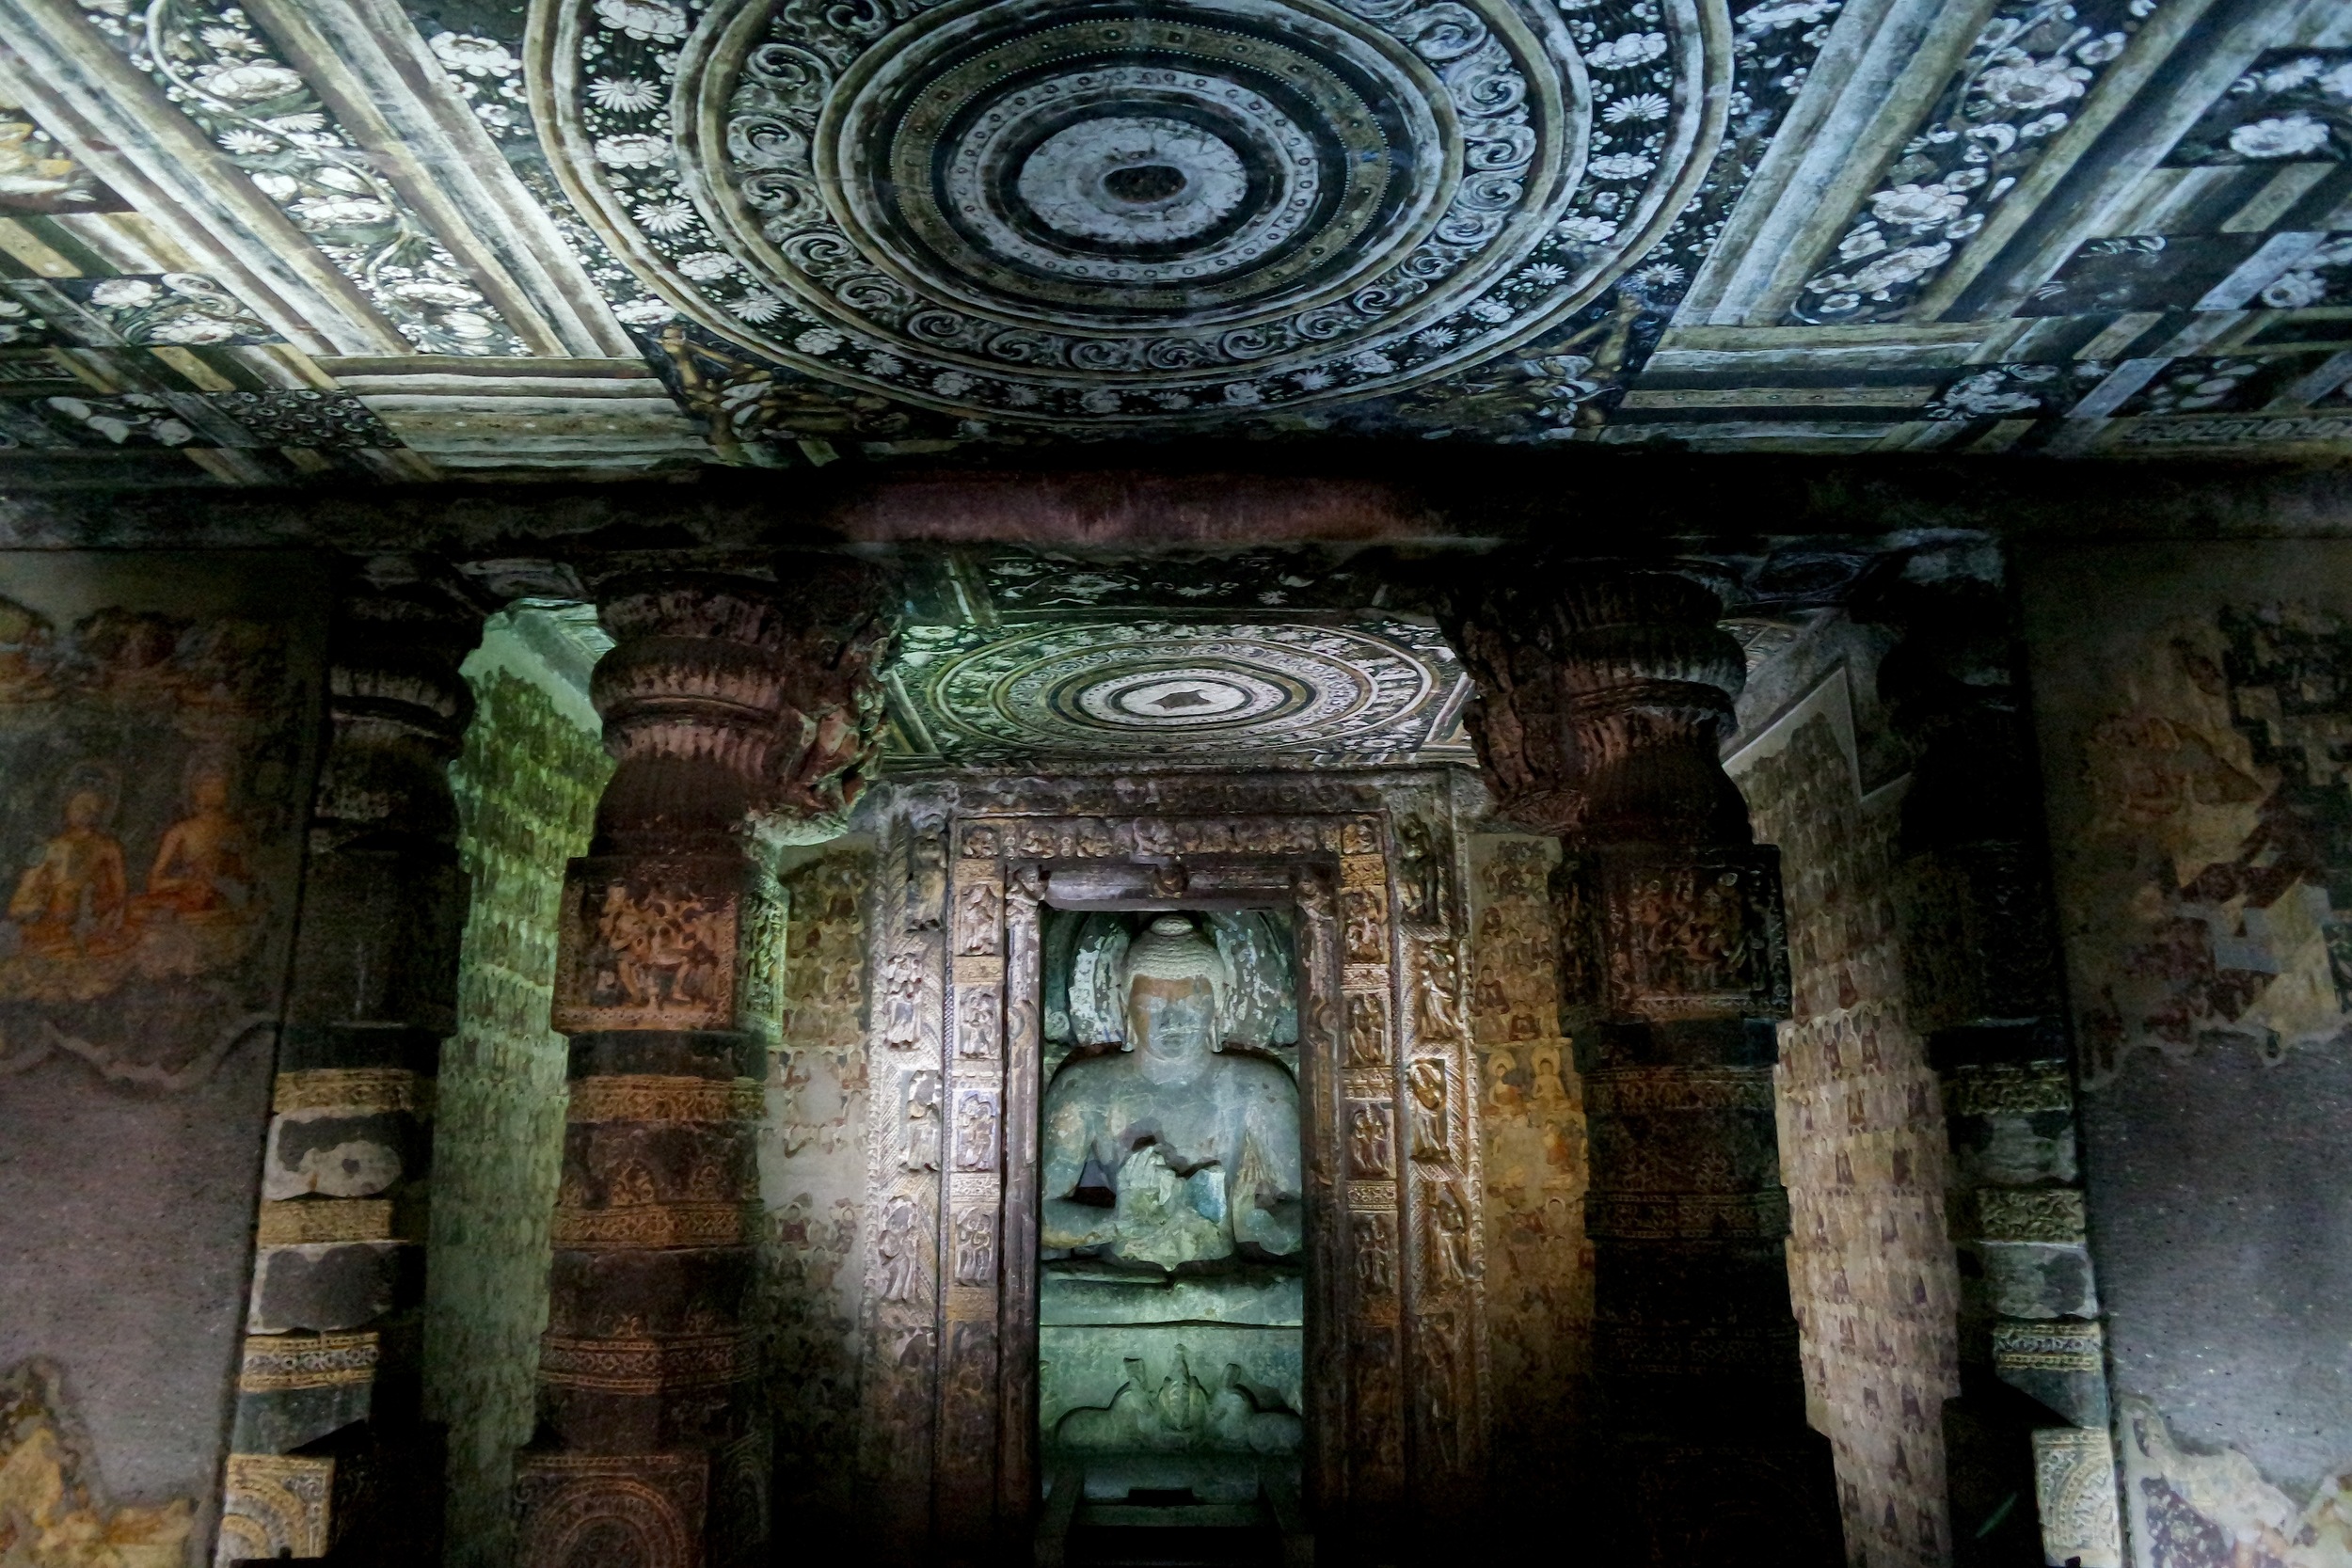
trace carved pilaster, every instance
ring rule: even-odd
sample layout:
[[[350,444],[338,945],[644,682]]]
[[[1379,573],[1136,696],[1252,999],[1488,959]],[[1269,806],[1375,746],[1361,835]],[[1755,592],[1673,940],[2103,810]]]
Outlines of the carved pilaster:
[[[1773,1020],[1788,1013],[1788,981],[1776,852],[1753,844],[1745,805],[1717,758],[1744,668],[1710,590],[1670,573],[1556,561],[1491,563],[1479,583],[1454,596],[1447,628],[1480,687],[1470,718],[1501,818],[1564,838],[1551,897],[1561,941],[1562,1019],[1584,1082],[1592,1168],[1584,1227],[1594,1245],[1596,1386],[1618,1556],[1638,1562],[1830,1563],[1839,1556],[1827,1446],[1803,1426],[1802,1379],[1783,1249],[1788,1212],[1779,1176],[1772,1095]]]
[[[1965,578],[1950,583],[1902,584],[1853,613],[1893,626],[1901,636],[1878,671],[1877,688],[1914,759],[1901,818],[1899,911],[1911,1009],[1943,1085],[1951,1151],[1948,1208],[1962,1261],[1958,1334],[1963,1392],[1945,1408],[1956,1564],[2017,1560],[2036,1545],[2021,1519],[1976,1528],[2030,1484],[2040,1504],[2041,1547],[2048,1562],[2113,1560],[2119,1536],[2101,1317],[2087,1240],[2078,1162],[2074,1074],[2064,1022],[2056,907],[2042,847],[2040,779],[2028,740],[2008,607],[1994,583]]]
[[[332,633],[328,741],[310,819],[302,908],[269,1128],[225,1514],[247,1519],[289,1517],[285,1496],[301,1495],[303,1526],[271,1545],[349,1564],[430,1561],[438,1548],[440,1455],[420,1415],[420,1324],[432,1099],[439,1041],[453,1026],[458,945],[468,897],[456,856],[457,815],[447,774],[473,706],[457,667],[478,640],[483,611],[447,577],[408,559],[377,559],[346,586]],[[223,1558],[247,1552],[254,1538],[224,1529]]]
[[[779,583],[690,576],[617,580],[599,596],[600,616],[616,643],[596,669],[591,689],[617,768],[601,799],[591,852],[569,864],[561,912],[553,1027],[570,1037],[570,1099],[554,1225],[549,1318],[540,1363],[540,1435],[516,1467],[523,1560],[533,1568],[716,1568],[765,1560],[770,1460],[755,1391],[759,1359],[745,1316],[754,1282],[757,1190],[754,1142],[766,1046],[777,1037],[783,906],[759,845],[834,832],[863,784],[881,701],[871,673],[885,641],[866,587],[846,561],[795,562]]]

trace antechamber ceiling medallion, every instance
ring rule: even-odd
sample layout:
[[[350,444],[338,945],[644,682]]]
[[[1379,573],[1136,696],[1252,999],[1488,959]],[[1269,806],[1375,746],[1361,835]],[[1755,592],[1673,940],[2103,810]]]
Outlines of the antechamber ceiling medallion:
[[[1442,638],[1434,629],[1403,621],[1334,626],[1297,623],[1222,624],[1130,620],[1115,622],[1055,622],[992,634],[968,626],[908,627],[897,674],[901,698],[941,752],[970,760],[1053,755],[1207,761],[1233,756],[1364,764],[1468,757],[1458,714],[1468,686]]]
[[[1731,51],[1722,7],[1691,0],[1161,0],[1147,6],[1102,0],[540,0],[537,112],[580,210],[656,293],[620,308],[643,330],[684,320],[723,341],[822,379],[989,420],[1104,426],[1278,410],[1392,390],[1459,369],[1529,339],[1593,300],[1682,211],[1720,140]]]

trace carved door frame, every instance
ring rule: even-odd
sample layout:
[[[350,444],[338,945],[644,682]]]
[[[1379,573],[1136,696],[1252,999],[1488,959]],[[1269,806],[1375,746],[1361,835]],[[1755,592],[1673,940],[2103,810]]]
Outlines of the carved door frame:
[[[932,1514],[938,1544],[952,1562],[1024,1546],[1038,1499],[1037,1253],[1042,906],[1133,910],[1287,908],[1298,934],[1301,1095],[1310,1300],[1306,1334],[1306,1494],[1321,1531],[1364,1538],[1396,1530],[1408,1509],[1428,1519],[1476,1507],[1486,1415],[1477,1102],[1461,1000],[1464,919],[1456,878],[1438,898],[1402,888],[1389,814],[1303,814],[1274,816],[961,816],[954,822],[945,931],[943,1121]]]

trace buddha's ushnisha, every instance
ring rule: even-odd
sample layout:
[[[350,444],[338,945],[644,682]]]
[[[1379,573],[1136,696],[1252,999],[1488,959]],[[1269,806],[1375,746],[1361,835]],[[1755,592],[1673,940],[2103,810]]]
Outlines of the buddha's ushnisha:
[[[1182,915],[1161,915],[1131,945],[1123,964],[1123,1051],[1071,1061],[1054,1077],[1044,1106],[1041,1244],[1051,1250],[1087,1253],[1166,1268],[1248,1254],[1286,1258],[1301,1248],[1299,1114],[1296,1085],[1281,1066],[1261,1058],[1220,1052],[1232,974],[1219,952]],[[1090,1163],[1109,1180],[1112,1203],[1078,1197]]]

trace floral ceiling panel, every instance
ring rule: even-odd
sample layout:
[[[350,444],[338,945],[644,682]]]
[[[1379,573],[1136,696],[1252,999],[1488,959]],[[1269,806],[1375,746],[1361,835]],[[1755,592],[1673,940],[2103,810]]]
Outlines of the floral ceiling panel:
[[[278,483],[343,469],[402,479],[780,465],[1120,437],[1385,436],[1489,445],[1666,443],[1701,450],[2343,453],[2352,441],[2352,12],[2302,0],[0,0],[0,483],[87,483],[95,464],[124,482]]]
[[[907,627],[891,674],[898,751],[956,762],[999,762],[1039,757],[1155,759],[1162,762],[1270,761],[1335,766],[1471,759],[1460,717],[1470,686],[1439,633],[1424,625],[1388,617],[1222,621],[1140,618],[1126,612],[1114,620],[1073,614],[989,629],[972,623]]]

